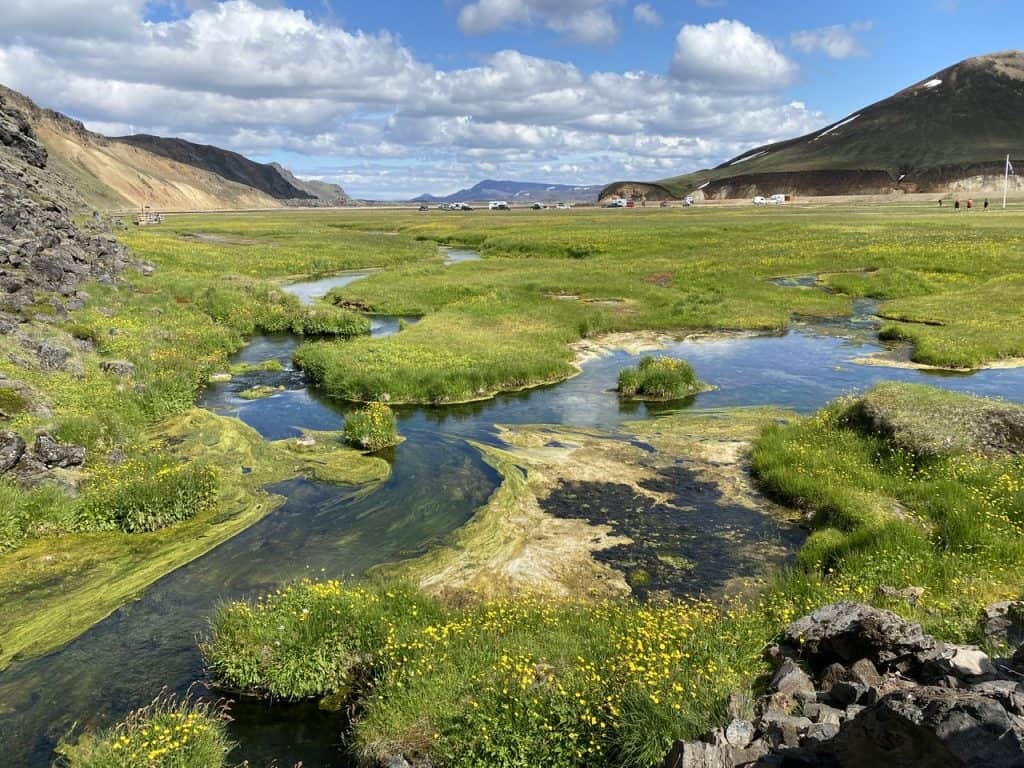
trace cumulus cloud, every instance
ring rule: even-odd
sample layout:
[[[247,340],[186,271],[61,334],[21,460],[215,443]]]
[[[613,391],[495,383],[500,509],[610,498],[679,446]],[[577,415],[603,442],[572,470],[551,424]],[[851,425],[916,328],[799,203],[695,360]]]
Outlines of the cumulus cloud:
[[[634,20],[640,23],[656,26],[661,24],[662,20],[657,11],[648,3],[639,3],[634,7],[633,12]]]
[[[804,53],[809,54],[820,52],[833,59],[844,59],[859,55],[864,55],[865,51],[857,38],[857,34],[868,31],[872,28],[873,24],[869,22],[856,22],[849,25],[839,24],[817,29],[796,31],[791,36],[791,44],[798,50]]]
[[[617,36],[617,28],[609,10],[610,0],[476,0],[460,10],[458,21],[460,28],[468,34],[480,34],[518,24],[539,22],[575,41],[586,44],[605,44],[613,42]]]
[[[221,145],[265,160],[289,152],[299,171],[345,184],[356,195],[398,197],[465,186],[483,175],[542,180],[550,172],[566,183],[597,183],[623,176],[663,176],[713,164],[757,144],[807,132],[828,121],[799,102],[786,102],[775,88],[790,72],[776,62],[773,77],[754,77],[757,87],[729,85],[729,78],[744,74],[739,62],[771,60],[774,47],[743,26],[738,38],[756,51],[737,58],[735,47],[718,49],[683,29],[671,72],[584,72],[574,65],[509,50],[495,52],[474,67],[442,70],[423,61],[389,33],[367,34],[312,19],[299,11],[236,0],[205,6],[168,21],[144,22],[142,8],[125,0],[121,41],[82,25],[54,35],[27,3],[18,6],[20,27],[0,27],[0,81],[26,93],[42,104],[67,112],[105,133],[147,132]],[[81,9],[91,2],[95,13],[101,0],[53,0]],[[697,66],[702,53],[720,64]]]
[[[730,90],[751,92],[766,88],[775,88],[790,84],[796,73],[797,67],[780,52],[772,42],[739,21],[724,19],[701,26],[684,25],[678,34],[671,67],[672,74],[680,80],[713,83]]]

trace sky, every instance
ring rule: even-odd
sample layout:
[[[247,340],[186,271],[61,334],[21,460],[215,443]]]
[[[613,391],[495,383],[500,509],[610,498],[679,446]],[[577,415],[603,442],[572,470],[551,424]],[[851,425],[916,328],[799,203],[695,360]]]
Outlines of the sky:
[[[734,0],[372,0],[0,0],[0,82],[107,135],[154,133],[230,148],[262,162],[278,160],[300,176],[339,183],[354,197],[404,200],[421,193],[446,194],[486,178],[599,185],[619,179],[659,179],[715,165],[754,146],[816,130],[966,57],[1022,46],[1024,4],[1018,0],[865,0],[859,2]]]

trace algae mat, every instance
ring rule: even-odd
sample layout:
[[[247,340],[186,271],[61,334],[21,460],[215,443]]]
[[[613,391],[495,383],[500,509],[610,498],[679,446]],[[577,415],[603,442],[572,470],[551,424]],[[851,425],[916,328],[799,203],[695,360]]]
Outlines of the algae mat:
[[[290,440],[269,443],[243,422],[196,408],[162,423],[146,436],[155,444],[164,444],[177,458],[203,461],[217,468],[219,479],[219,501],[214,509],[181,524],[146,534],[96,533],[40,539],[0,559],[0,599],[5,609],[5,620],[0,630],[0,669],[6,668],[13,659],[41,655],[70,641],[168,573],[198,557],[257,522],[283,503],[284,498],[263,489],[266,485],[304,474],[337,483],[368,484],[386,480],[390,470],[386,461],[343,448],[332,433],[312,433],[316,439],[313,447]]]

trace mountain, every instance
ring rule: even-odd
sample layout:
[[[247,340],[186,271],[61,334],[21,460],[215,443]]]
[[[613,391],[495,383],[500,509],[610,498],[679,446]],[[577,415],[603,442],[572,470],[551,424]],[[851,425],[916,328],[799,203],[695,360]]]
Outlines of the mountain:
[[[114,137],[112,141],[127,144],[173,161],[211,172],[223,178],[260,191],[278,200],[310,199],[314,196],[289,183],[273,166],[255,162],[238,153],[213,146],[197,144],[180,138],[167,138],[144,134]]]
[[[256,209],[300,205],[335,204],[341,188],[328,185],[332,190],[323,190],[324,200],[308,182],[300,181],[280,166],[256,163],[235,152],[175,139],[141,135],[111,138],[87,130],[82,123],[52,110],[40,108],[26,96],[0,85],[0,97],[23,116],[36,139],[48,152],[48,167],[70,182],[88,205],[99,210],[125,210],[147,206],[162,211]]]
[[[334,184],[317,180],[306,180],[298,178],[290,170],[275,162],[268,164],[279,173],[289,184],[313,197],[325,205],[340,205],[351,203],[352,200],[341,186]]]
[[[1010,51],[967,59],[930,76],[888,98],[857,111],[813,133],[785,141],[753,148],[714,168],[655,182],[617,182],[602,189],[601,197],[645,194],[653,200],[699,193],[708,198],[747,197],[758,194],[789,193],[800,195],[877,193],[898,190],[909,192],[989,191],[1001,190],[1006,154],[1024,159],[1024,51]]]
[[[526,204],[536,202],[550,203],[559,202],[595,202],[601,186],[578,186],[502,180],[484,180],[471,187],[446,196],[436,196],[425,194],[416,198],[411,202],[438,203],[469,202],[480,202],[492,200],[504,200],[513,204],[517,203]]]

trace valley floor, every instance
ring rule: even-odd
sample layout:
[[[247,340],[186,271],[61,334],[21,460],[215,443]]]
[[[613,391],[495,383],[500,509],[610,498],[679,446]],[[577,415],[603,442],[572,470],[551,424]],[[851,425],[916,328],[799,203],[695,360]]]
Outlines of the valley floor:
[[[63,314],[43,295],[27,310],[20,342],[0,362],[0,407],[7,429],[31,441],[39,429],[86,451],[86,463],[28,490],[0,477],[0,595],[12,618],[0,630],[0,665],[17,670],[69,642],[162,578],[271,514],[283,499],[269,486],[296,477],[363,487],[364,499],[391,483],[422,433],[473,446],[498,486],[466,522],[373,569],[369,582],[307,580],[263,601],[228,604],[217,613],[205,652],[215,678],[230,688],[287,698],[356,697],[367,710],[354,735],[356,750],[367,763],[401,755],[415,764],[471,765],[513,757],[530,763],[652,765],[676,738],[694,736],[720,722],[729,692],[749,687],[762,670],[759,649],[794,616],[832,600],[852,597],[894,609],[948,640],[978,640],[976,614],[987,601],[1019,596],[1024,482],[1019,448],[978,437],[1017,422],[1017,412],[959,422],[949,414],[993,414],[994,405],[884,385],[862,400],[839,401],[812,417],[797,416],[780,377],[755,408],[690,409],[684,401],[657,417],[580,427],[571,412],[546,427],[526,420],[464,434],[441,424],[471,419],[481,401],[566,380],[611,349],[656,353],[687,331],[740,342],[807,323],[828,326],[866,300],[882,319],[856,332],[888,340],[897,363],[943,371],[1006,368],[1024,358],[1024,212],[958,213],[912,204],[889,206],[472,212],[334,211],[172,216],[163,225],[123,232],[122,240],[157,269],[150,277],[130,271],[118,287],[93,286],[86,307]],[[331,407],[378,400],[398,407],[413,447],[374,457],[341,445],[341,416],[306,437],[266,438],[299,422],[286,405],[289,371],[267,360],[231,367],[229,360],[254,334],[297,333],[295,361]],[[212,377],[259,384],[270,373],[266,404],[260,429],[194,405]],[[322,276],[355,269],[371,272],[307,306],[279,289],[297,276]],[[206,472],[217,481],[215,498],[185,515],[177,503]],[[403,317],[392,336],[371,336],[365,314]],[[56,369],[42,365],[34,352],[41,338],[68,353]],[[445,264],[444,245],[477,250],[481,260]],[[884,590],[910,586],[926,590],[913,606]],[[278,625],[295,631],[281,651],[271,651]],[[470,498],[454,480],[450,499]],[[600,392],[573,405],[583,414]],[[813,531],[803,546],[800,519]]]

